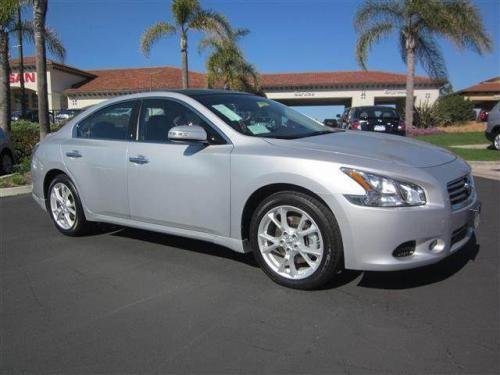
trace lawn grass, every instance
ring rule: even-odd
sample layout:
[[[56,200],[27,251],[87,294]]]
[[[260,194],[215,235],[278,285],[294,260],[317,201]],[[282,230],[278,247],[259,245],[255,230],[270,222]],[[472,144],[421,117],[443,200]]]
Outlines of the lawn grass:
[[[490,143],[485,137],[483,132],[473,132],[469,133],[453,133],[437,134],[424,136],[420,136],[414,137],[419,140],[428,142],[440,146],[462,145],[481,144],[486,144]]]
[[[466,160],[473,161],[500,161],[500,151],[485,148],[483,149],[468,149],[453,147],[449,146],[463,145],[484,144],[488,144],[490,143],[485,137],[483,132],[472,132],[468,133],[453,133],[439,134],[424,136],[417,136],[416,139],[434,144],[434,145],[444,147]]]

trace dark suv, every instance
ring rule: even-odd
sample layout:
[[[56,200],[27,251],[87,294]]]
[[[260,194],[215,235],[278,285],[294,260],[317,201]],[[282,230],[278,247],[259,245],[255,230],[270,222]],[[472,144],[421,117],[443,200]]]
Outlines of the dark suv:
[[[380,132],[401,135],[405,135],[405,124],[395,109],[391,107],[381,106],[362,106],[358,107],[346,108],[339,120],[340,127],[347,129]]]

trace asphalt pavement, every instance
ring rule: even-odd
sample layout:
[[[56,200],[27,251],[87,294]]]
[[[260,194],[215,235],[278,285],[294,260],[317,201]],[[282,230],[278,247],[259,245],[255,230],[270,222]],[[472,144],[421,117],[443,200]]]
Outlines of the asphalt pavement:
[[[340,279],[322,290],[310,292],[292,290],[276,285],[258,269],[251,255],[242,255],[212,244],[133,229],[105,227],[95,235],[77,238],[65,237],[57,232],[46,213],[40,210],[28,195],[0,199],[0,374],[52,373],[65,374],[197,373],[212,374],[313,373],[499,373],[500,344],[499,315],[500,182],[477,178],[479,194],[483,204],[482,221],[477,237],[458,253],[433,266],[404,272],[345,272]]]

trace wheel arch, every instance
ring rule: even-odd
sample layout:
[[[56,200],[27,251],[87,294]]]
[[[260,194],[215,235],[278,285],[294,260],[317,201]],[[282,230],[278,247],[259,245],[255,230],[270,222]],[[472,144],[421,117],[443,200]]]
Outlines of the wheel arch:
[[[45,174],[45,175],[43,183],[43,198],[47,201],[48,190],[51,183],[56,176],[63,174],[70,178],[67,173],[60,169],[55,168],[50,170]]]
[[[252,193],[245,203],[242,213],[241,220],[241,237],[243,241],[247,241],[249,237],[250,222],[253,214],[262,200],[275,193],[285,191],[299,192],[310,196],[316,199],[325,205],[330,211],[331,209],[329,206],[319,195],[308,189],[298,185],[287,183],[273,183],[261,187]]]

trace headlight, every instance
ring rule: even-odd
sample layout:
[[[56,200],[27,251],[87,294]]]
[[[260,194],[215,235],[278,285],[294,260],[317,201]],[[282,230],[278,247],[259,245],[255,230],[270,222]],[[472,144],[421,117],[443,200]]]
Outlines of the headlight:
[[[350,202],[358,205],[382,207],[417,206],[426,204],[426,197],[423,189],[419,186],[411,183],[399,181],[383,176],[373,174],[358,170],[347,168],[341,168],[341,170],[361,186],[366,191],[365,195],[345,195]]]

